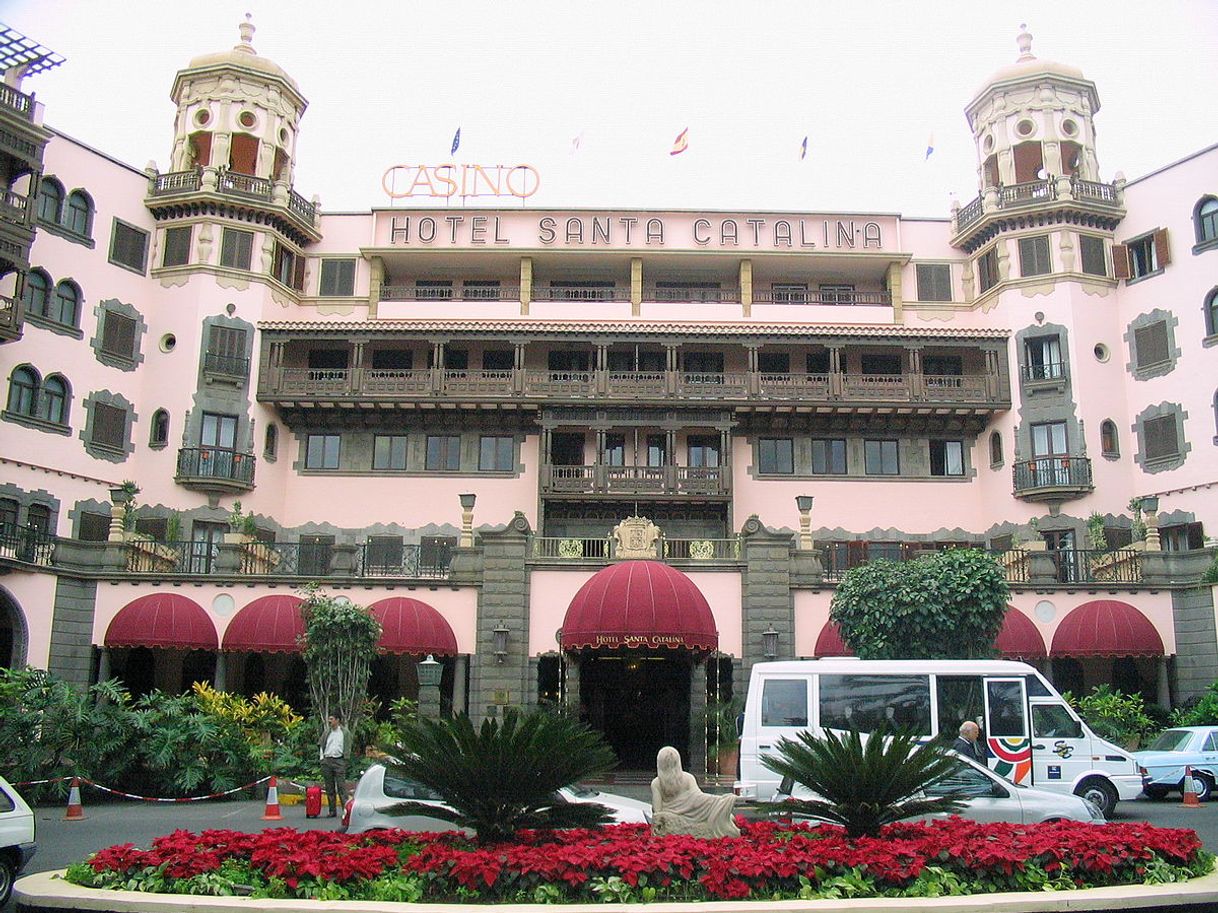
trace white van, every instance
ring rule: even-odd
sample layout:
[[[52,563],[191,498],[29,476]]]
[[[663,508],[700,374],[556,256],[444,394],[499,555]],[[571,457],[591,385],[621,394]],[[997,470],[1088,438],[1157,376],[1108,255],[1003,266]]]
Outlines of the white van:
[[[743,718],[737,795],[764,799],[772,795],[781,778],[760,763],[761,754],[775,754],[780,738],[794,739],[801,730],[872,731],[881,724],[912,729],[928,738],[954,739],[962,721],[981,719],[991,768],[1014,783],[1079,795],[1092,801],[1110,818],[1119,800],[1136,798],[1143,787],[1136,763],[1129,753],[1095,735],[1037,670],[1025,663],[991,660],[865,660],[843,658],[760,663],[753,666]]]

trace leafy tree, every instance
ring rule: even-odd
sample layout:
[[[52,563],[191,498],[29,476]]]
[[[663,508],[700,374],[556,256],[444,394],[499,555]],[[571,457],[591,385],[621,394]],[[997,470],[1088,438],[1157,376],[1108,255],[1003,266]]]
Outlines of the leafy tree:
[[[609,821],[609,809],[593,803],[567,803],[556,793],[559,788],[610,769],[616,758],[599,734],[567,717],[536,710],[524,715],[510,708],[501,720],[488,717],[477,730],[466,714],[443,720],[416,717],[405,720],[390,753],[400,759],[393,767],[441,795],[449,808],[405,802],[392,807],[390,814],[424,814],[450,821],[474,831],[479,842],[486,843],[509,839],[521,828],[595,827]]]
[[[355,730],[362,714],[372,660],[375,656],[382,628],[370,611],[347,600],[327,596],[314,589],[309,589],[301,609],[306,625],[303,654],[313,708],[322,726],[330,715],[339,715],[350,732]]]
[[[924,797],[920,793],[945,779],[960,763],[939,743],[919,744],[916,732],[877,730],[864,741],[860,732],[852,730],[840,737],[828,729],[819,737],[806,730],[798,733],[795,741],[783,737],[777,744],[777,755],[761,755],[762,764],[810,790],[821,798],[777,803],[770,808],[818,818],[843,825],[851,838],[877,835],[881,826],[914,816],[958,809],[964,800],[956,795]]]
[[[831,619],[839,625],[844,642],[862,659],[923,658],[992,658],[994,641],[1001,628],[1010,592],[1002,569],[990,555],[977,549],[953,549],[905,562],[877,560],[846,572],[831,603]]]
[[[1069,691],[1062,695],[1099,736],[1131,749],[1135,748],[1142,739],[1150,735],[1159,728],[1147,713],[1144,700],[1140,695],[1129,695],[1116,691],[1107,685],[1099,685],[1077,700]]]

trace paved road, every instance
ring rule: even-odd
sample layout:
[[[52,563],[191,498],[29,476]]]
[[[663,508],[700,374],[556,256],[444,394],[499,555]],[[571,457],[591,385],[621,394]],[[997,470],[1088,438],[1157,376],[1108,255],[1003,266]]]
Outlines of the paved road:
[[[36,810],[38,852],[31,865],[31,871],[57,869],[84,858],[92,851],[117,843],[131,842],[139,846],[147,846],[153,837],[179,829],[196,831],[212,828],[227,828],[249,832],[277,826],[287,826],[299,829],[331,829],[336,827],[336,818],[306,819],[302,806],[282,806],[283,822],[262,821],[263,801],[203,802],[180,805],[129,803],[90,803],[86,793],[85,820],[65,822],[63,807],[44,807]],[[1218,853],[1218,800],[1196,809],[1183,807],[1174,793],[1171,799],[1158,802],[1142,799],[1119,804],[1115,821],[1144,820],[1156,825],[1171,827],[1189,827],[1197,830],[1208,850]],[[649,801],[649,790],[646,786],[625,785],[613,787],[613,791]],[[13,906],[11,900],[0,913],[11,913]]]

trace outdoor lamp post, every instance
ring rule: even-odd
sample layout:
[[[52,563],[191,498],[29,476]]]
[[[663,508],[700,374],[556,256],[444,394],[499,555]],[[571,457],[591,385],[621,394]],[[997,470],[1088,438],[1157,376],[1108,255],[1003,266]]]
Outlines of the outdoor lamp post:
[[[507,653],[507,647],[509,630],[506,626],[504,622],[500,621],[496,628],[493,629],[493,652],[496,658],[496,662],[502,664],[505,660]]]
[[[763,641],[763,653],[765,658],[771,660],[776,658],[778,654],[778,645],[779,633],[771,625],[762,633]]]
[[[436,660],[432,654],[428,654],[425,659],[417,663],[417,674],[420,687],[439,687],[444,667]]]
[[[473,547],[474,543],[473,534],[473,511],[476,499],[476,494],[472,493],[459,494],[459,499],[462,510],[462,525],[459,545],[463,548]]]
[[[1159,534],[1157,513],[1159,500],[1158,496],[1146,496],[1141,499],[1140,506],[1145,517],[1146,531],[1146,551],[1161,551],[1161,544]]]
[[[813,547],[813,541],[811,533],[811,523],[810,514],[814,500],[813,496],[801,495],[795,498],[800,517],[799,550],[804,551],[811,551]]]

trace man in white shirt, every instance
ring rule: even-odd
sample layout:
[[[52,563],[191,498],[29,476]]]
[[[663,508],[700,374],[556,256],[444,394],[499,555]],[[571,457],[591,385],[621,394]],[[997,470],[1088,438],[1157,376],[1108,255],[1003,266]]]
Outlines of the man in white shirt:
[[[319,744],[321,769],[324,782],[324,787],[329,799],[329,817],[336,817],[340,791],[345,784],[347,764],[350,756],[350,740],[347,730],[342,726],[340,716],[330,715],[328,719],[329,729],[321,738]]]

